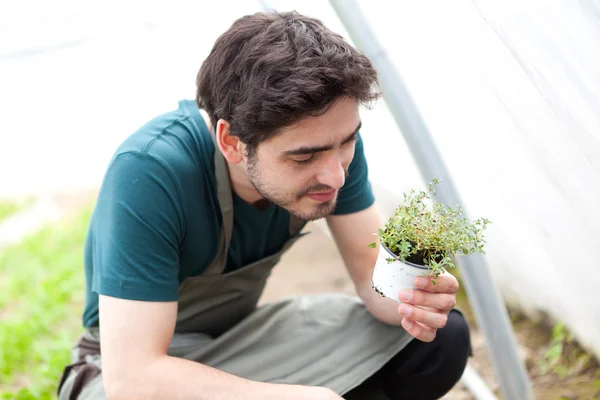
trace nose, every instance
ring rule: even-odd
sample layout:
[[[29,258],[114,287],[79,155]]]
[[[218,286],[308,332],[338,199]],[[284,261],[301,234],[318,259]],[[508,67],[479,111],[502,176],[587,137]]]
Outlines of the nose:
[[[337,155],[333,155],[327,159],[322,169],[317,177],[317,181],[321,184],[326,185],[334,189],[340,189],[344,185],[345,181],[346,173],[342,161]]]

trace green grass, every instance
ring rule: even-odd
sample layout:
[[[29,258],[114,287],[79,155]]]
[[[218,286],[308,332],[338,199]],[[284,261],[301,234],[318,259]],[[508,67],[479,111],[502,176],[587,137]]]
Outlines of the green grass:
[[[4,220],[4,219],[25,207],[30,205],[32,203],[32,199],[26,199],[28,200],[16,201],[8,200],[4,200],[0,201],[0,221]]]
[[[70,350],[81,331],[80,324],[81,309],[84,299],[83,247],[87,226],[91,213],[91,207],[63,223],[50,226],[27,238],[21,243],[0,251],[0,358],[0,399],[47,399],[56,398],[56,387],[63,368],[70,360]]]

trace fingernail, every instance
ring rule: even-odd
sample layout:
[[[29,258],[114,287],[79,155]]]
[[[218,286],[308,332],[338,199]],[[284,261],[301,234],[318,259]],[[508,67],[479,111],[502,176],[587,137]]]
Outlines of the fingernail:
[[[399,307],[399,313],[404,316],[407,317],[409,317],[411,313],[411,307],[405,304],[401,304]]]
[[[413,298],[413,294],[412,290],[404,290],[399,293],[399,299],[404,302],[408,302],[409,301]]]
[[[427,279],[423,277],[416,278],[415,285],[417,288],[421,288],[421,289],[426,287],[428,283],[428,281]]]
[[[403,325],[406,330],[408,330],[413,326],[414,322],[411,320],[406,318],[404,319],[403,320]]]

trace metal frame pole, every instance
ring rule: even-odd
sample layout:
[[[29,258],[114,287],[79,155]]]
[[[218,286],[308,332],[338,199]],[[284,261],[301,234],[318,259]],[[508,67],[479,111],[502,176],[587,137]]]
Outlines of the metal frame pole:
[[[436,189],[437,196],[444,204],[457,205],[462,203],[433,140],[404,83],[370,28],[355,0],[330,0],[331,4],[353,41],[371,61],[378,72],[382,94],[416,161],[423,179],[427,182],[434,177],[441,179],[445,183]],[[457,260],[469,299],[480,327],[484,333],[500,385],[503,398],[510,400],[525,400],[534,398],[532,387],[524,365],[518,357],[516,341],[506,308],[494,283],[489,269],[482,254],[468,255]]]

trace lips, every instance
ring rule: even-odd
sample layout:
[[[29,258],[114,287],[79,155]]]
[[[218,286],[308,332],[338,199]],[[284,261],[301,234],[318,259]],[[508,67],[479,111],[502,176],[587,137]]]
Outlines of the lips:
[[[308,197],[318,202],[324,202],[330,200],[335,197],[337,190],[334,190],[327,192],[311,193],[307,194]]]

